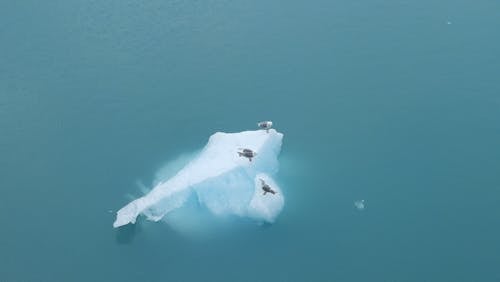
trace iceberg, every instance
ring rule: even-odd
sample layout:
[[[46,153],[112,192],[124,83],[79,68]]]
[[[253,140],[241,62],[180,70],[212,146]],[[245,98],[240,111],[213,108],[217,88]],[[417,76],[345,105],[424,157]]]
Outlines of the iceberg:
[[[142,214],[152,221],[158,221],[170,213],[182,209],[190,199],[196,199],[196,205],[201,206],[215,216],[235,216],[252,219],[258,222],[273,223],[284,206],[284,197],[282,191],[273,178],[279,167],[278,156],[281,149],[283,135],[272,128],[269,132],[263,130],[228,133],[217,132],[210,137],[207,144],[200,153],[169,179],[161,181],[155,185],[149,193],[129,203],[118,211],[113,226],[116,228],[131,223],[135,223],[138,216]],[[250,162],[247,158],[238,156],[238,151],[242,148],[248,148],[258,153]],[[269,184],[278,193],[263,195],[260,178]]]

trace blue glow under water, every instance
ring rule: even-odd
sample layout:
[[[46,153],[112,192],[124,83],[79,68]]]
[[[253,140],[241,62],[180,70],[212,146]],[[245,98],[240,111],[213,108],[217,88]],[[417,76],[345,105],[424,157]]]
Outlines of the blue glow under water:
[[[129,0],[0,1],[0,281],[454,281],[498,281],[500,277],[500,172],[500,45],[499,1],[346,1],[129,1]],[[261,226],[238,220],[230,230],[211,233],[199,240],[182,235],[165,224],[143,221],[116,231],[112,228],[116,210],[142,193],[136,182],[149,186],[165,163],[202,148],[211,134],[217,131],[235,132],[255,128],[255,122],[269,119],[285,135],[277,178],[287,201],[275,224]],[[353,202],[364,198],[364,211],[357,210]]]

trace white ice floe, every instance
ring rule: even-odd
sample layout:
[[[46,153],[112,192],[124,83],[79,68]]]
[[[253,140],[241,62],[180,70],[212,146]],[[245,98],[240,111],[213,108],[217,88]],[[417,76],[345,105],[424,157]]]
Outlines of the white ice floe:
[[[216,216],[233,215],[250,218],[263,222],[273,222],[284,206],[284,198],[282,192],[272,177],[277,171],[279,164],[277,158],[281,148],[283,135],[272,128],[268,134],[264,131],[248,131],[237,133],[215,133],[209,139],[208,143],[201,152],[171,178],[158,183],[148,194],[131,202],[118,211],[113,227],[117,227],[136,222],[137,215],[144,214],[149,220],[157,221],[176,209],[182,208],[189,199],[196,198],[197,205],[202,206]],[[247,158],[239,157],[237,153],[239,148],[247,148],[257,152],[257,156],[250,162]],[[259,178],[264,179],[277,193],[273,195],[263,195]]]

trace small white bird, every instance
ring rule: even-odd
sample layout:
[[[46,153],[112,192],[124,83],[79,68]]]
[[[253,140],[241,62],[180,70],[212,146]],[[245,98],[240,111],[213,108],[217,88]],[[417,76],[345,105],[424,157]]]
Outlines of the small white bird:
[[[268,134],[270,128],[271,128],[273,124],[272,121],[262,121],[264,122],[260,122],[257,124],[259,128],[264,129],[265,129]]]

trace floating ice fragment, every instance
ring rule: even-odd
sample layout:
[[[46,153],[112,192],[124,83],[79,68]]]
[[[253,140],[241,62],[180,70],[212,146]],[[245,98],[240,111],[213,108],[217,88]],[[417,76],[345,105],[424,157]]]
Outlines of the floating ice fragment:
[[[137,215],[142,214],[151,220],[158,221],[173,211],[184,211],[191,216],[195,207],[201,207],[216,216],[232,216],[247,217],[262,222],[273,222],[284,206],[284,197],[279,187],[271,177],[277,172],[279,164],[277,158],[281,148],[283,135],[272,128],[268,133],[259,130],[236,133],[215,133],[209,139],[208,143],[198,156],[193,159],[172,177],[156,184],[151,191],[144,196],[134,200],[119,210],[113,226],[117,227],[136,222]],[[238,148],[252,148],[258,153],[251,162],[238,156]],[[277,193],[273,195],[263,195],[259,178],[264,179]],[[186,218],[176,213],[175,218]],[[195,205],[191,204],[194,197]]]
[[[359,200],[354,202],[355,207],[359,210],[364,210],[365,208],[364,200]]]

